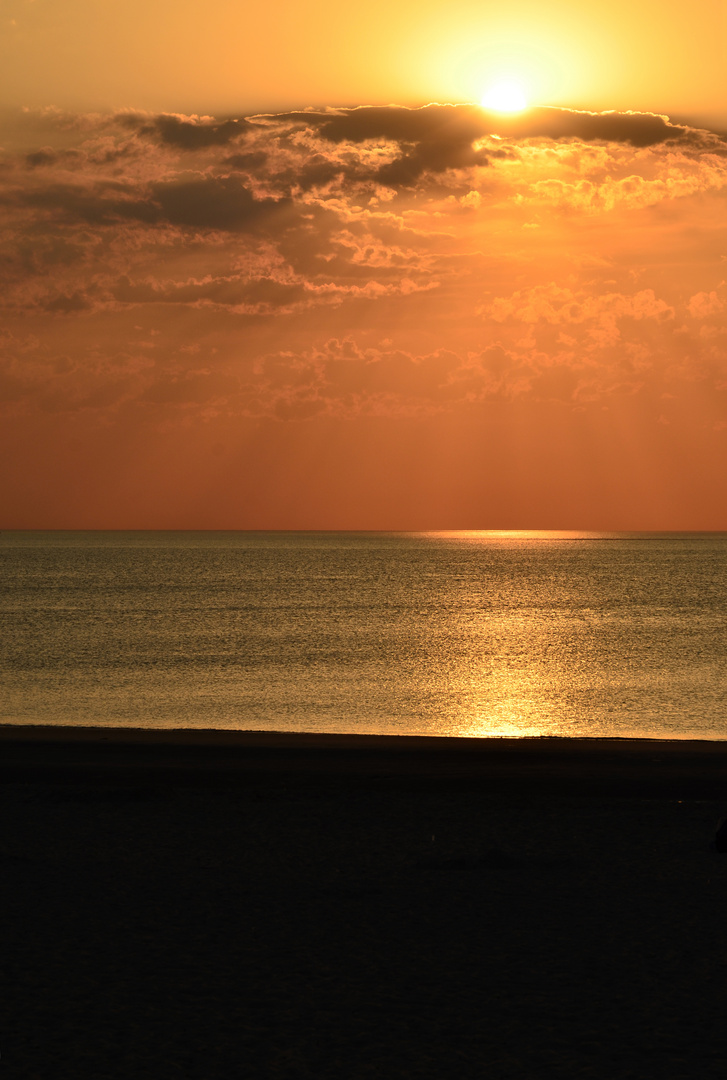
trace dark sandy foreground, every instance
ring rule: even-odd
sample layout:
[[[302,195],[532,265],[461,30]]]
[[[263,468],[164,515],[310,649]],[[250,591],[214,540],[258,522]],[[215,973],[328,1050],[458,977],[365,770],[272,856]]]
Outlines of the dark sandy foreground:
[[[82,733],[0,730],[0,968],[0,1068],[4,1077],[59,1078],[438,1078],[714,1078],[727,1076],[727,857],[709,849],[716,825],[727,808],[727,748],[722,744],[529,740],[513,745],[369,743],[343,738],[155,736],[148,741],[127,732]]]

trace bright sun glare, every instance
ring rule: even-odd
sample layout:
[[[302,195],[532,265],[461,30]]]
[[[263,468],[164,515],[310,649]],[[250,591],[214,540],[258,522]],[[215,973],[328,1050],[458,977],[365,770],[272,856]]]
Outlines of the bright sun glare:
[[[509,80],[499,82],[490,87],[483,97],[482,102],[483,107],[498,112],[518,112],[524,110],[527,106],[527,100],[522,86],[517,82]]]

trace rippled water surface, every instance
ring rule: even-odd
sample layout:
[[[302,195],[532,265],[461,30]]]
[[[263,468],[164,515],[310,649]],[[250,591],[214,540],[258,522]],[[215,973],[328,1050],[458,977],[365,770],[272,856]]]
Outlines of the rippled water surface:
[[[727,535],[616,534],[0,533],[0,711],[4,722],[479,735],[541,734],[727,738]]]

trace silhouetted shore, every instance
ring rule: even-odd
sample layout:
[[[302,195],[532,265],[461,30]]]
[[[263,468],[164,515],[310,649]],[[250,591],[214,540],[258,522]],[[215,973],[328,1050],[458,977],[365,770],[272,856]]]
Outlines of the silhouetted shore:
[[[727,808],[725,744],[595,740],[498,740],[491,744],[317,736],[30,729],[19,734],[0,728],[0,946],[3,1006],[0,1015],[2,1065],[12,1077],[262,1078],[493,1078],[504,1080],[723,1077],[727,1061],[723,995],[727,966],[727,857],[709,849],[717,822]]]
[[[463,785],[493,791],[539,790],[584,795],[625,795],[653,797],[727,798],[727,742],[685,740],[550,738],[501,738],[497,739],[179,729],[152,729],[1,725],[0,730],[0,779],[117,782],[238,786],[265,775],[270,782],[345,779],[348,784],[387,780],[393,785]]]

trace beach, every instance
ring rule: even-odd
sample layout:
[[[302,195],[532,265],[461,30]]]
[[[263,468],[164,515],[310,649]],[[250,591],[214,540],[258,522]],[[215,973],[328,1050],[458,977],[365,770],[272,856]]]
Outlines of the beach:
[[[727,1063],[727,1030],[723,1024],[727,972],[727,857],[710,848],[718,821],[727,810],[727,744],[716,742],[589,739],[474,740],[121,729],[19,728],[0,727],[3,1006],[0,1061],[13,1077],[422,1077],[569,1078],[722,1077]]]

